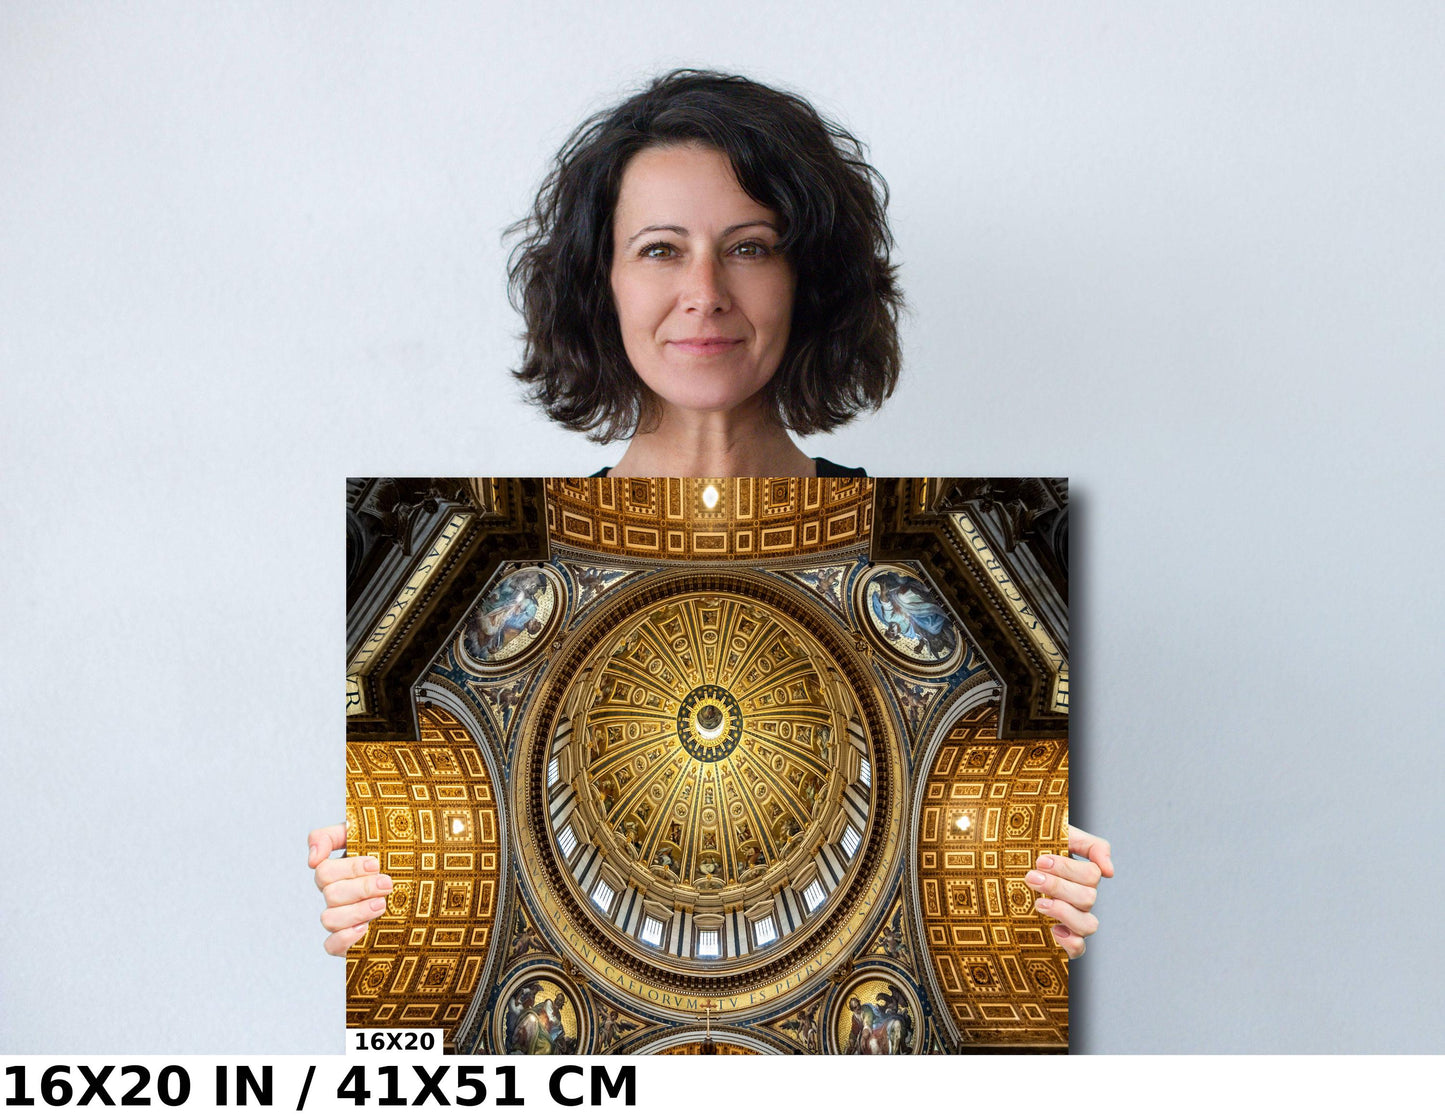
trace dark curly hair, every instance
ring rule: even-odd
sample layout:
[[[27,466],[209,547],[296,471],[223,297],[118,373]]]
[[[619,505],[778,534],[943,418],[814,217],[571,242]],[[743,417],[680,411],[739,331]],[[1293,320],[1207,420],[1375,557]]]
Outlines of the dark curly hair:
[[[601,443],[628,436],[655,419],[653,398],[626,358],[611,289],[613,216],[624,171],[631,158],[645,148],[698,142],[725,153],[744,192],[781,215],[780,244],[798,277],[789,340],[782,363],[766,390],[782,424],[801,434],[828,431],[885,401],[896,386],[901,360],[896,324],[904,303],[888,256],[894,244],[886,220],[887,186],[851,133],[824,118],[803,98],[735,75],[684,69],[665,74],[619,105],[583,121],[563,145],[529,215],[507,231],[520,239],[509,260],[509,292],[526,323],[523,365],[513,373],[550,418]]]

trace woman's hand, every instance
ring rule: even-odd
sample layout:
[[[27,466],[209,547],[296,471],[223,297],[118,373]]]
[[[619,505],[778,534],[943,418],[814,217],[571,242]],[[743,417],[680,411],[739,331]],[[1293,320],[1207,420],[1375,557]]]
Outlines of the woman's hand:
[[[324,948],[330,955],[341,956],[364,936],[370,921],[386,910],[386,894],[392,890],[392,881],[388,876],[379,872],[379,863],[373,856],[330,859],[330,853],[346,848],[346,826],[341,824],[314,830],[308,836],[309,852],[308,867],[315,869],[315,883],[326,899],[327,905],[320,918],[323,926],[331,933],[325,941]]]
[[[1112,877],[1114,873],[1108,841],[1071,826],[1069,830],[1069,852],[1087,860],[1080,860],[1045,854],[1037,858],[1036,869],[1026,875],[1025,882],[1040,895],[1035,902],[1036,910],[1055,921],[1052,930],[1055,940],[1065,951],[1071,960],[1080,957],[1086,949],[1085,938],[1098,930],[1098,919],[1090,912],[1097,898],[1097,885],[1102,877]]]

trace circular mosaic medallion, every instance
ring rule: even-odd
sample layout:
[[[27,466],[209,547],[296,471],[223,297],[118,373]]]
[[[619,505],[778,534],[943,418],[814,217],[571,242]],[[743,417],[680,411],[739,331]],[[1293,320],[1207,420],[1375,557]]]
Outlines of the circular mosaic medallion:
[[[556,573],[543,567],[529,566],[512,572],[491,587],[464,622],[455,644],[457,656],[463,666],[478,674],[513,668],[545,648],[553,630],[561,619],[565,594]]]
[[[917,995],[908,983],[890,972],[870,971],[858,975],[834,1003],[833,1040],[837,1052],[843,1054],[913,1054],[919,1051],[921,1013]]]
[[[535,1054],[558,1055],[575,1054],[586,1044],[586,1017],[579,1012],[580,999],[576,987],[558,972],[544,968],[531,970],[515,978],[498,1000],[494,1021],[496,1049],[503,1054]]]
[[[965,651],[965,642],[951,613],[934,589],[915,572],[902,566],[878,564],[856,582],[855,604],[869,638],[893,661],[913,672],[929,675],[947,674],[959,666]]]
[[[713,684],[705,684],[692,690],[680,705],[676,721],[677,734],[686,752],[699,761],[713,762],[726,758],[737,746],[742,737],[743,718],[738,702],[726,688]]]

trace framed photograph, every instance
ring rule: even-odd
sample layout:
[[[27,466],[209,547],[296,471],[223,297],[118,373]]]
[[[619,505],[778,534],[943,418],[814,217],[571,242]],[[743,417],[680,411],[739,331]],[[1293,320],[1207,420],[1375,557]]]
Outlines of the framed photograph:
[[[347,852],[375,857],[390,884],[385,907],[347,957],[347,1021],[350,1028],[442,1028],[448,1051],[506,1054],[785,1053],[905,1054],[1068,1050],[1068,964],[1025,878],[1042,856],[1068,856],[1068,484],[1063,478],[596,478],[351,479],[347,491]]]

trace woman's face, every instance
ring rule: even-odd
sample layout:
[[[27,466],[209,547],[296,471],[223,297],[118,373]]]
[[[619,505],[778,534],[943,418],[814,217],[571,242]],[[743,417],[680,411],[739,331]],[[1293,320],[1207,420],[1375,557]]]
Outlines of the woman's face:
[[[633,157],[624,171],[614,218],[611,284],[627,358],[642,380],[667,408],[701,412],[721,412],[736,408],[763,389],[780,366],[788,341],[795,282],[794,270],[776,248],[782,232],[778,215],[743,192],[725,154],[700,144],[647,148]]]

